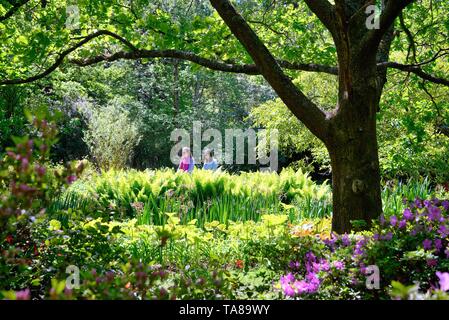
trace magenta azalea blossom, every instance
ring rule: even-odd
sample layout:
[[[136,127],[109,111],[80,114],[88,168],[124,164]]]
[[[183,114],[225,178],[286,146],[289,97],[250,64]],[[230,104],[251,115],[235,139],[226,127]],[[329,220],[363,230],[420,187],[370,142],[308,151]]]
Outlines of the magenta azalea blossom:
[[[300,281],[295,281],[294,286],[297,290],[299,295],[300,294],[308,293],[309,289],[309,285],[306,281],[302,280]]]
[[[77,180],[76,176],[70,175],[72,176],[67,177],[67,183],[70,184],[71,184]]]
[[[15,292],[16,300],[30,300],[30,290],[28,289],[24,289],[26,290],[17,291]]]
[[[435,267],[438,263],[437,259],[428,259],[427,261],[427,265],[430,267]]]
[[[345,268],[345,264],[341,261],[335,261],[334,260],[333,265],[335,268],[335,269],[339,270],[343,270]]]
[[[283,291],[285,295],[290,297],[294,297],[296,294],[295,290],[288,284],[286,284],[282,286]]]

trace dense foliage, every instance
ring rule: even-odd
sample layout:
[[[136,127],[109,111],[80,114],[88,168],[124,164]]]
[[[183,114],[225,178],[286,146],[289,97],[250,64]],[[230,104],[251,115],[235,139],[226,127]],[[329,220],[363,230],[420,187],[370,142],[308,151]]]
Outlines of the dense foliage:
[[[255,60],[208,1],[190,0],[85,0],[69,1],[0,1],[0,299],[13,300],[44,299],[290,299],[449,299],[449,98],[447,76],[449,72],[449,40],[448,0],[413,2],[397,17],[386,37],[387,47],[379,50],[376,81],[385,81],[385,86],[368,78],[357,86],[379,89],[380,108],[368,114],[374,119],[372,141],[361,141],[356,134],[340,141],[374,144],[376,133],[380,150],[373,152],[375,161],[364,163],[353,171],[372,166],[375,178],[378,153],[383,187],[370,190],[381,191],[383,215],[378,219],[352,220],[352,233],[337,234],[331,231],[332,219],[336,216],[332,188],[329,148],[297,118],[304,106],[313,105],[329,119],[338,113],[350,93],[343,87],[345,58],[337,57],[337,42],[309,5],[317,1],[267,0],[231,1],[278,62],[284,89],[292,78],[292,88],[301,90],[310,103],[298,106],[295,116],[284,103],[290,97],[260,74],[268,64]],[[201,170],[200,158],[193,173],[176,172],[170,158],[173,129],[185,129],[191,133],[194,120],[202,123],[203,129],[279,129],[280,144],[280,172],[256,172],[257,165],[224,165],[216,172]],[[358,185],[341,176],[344,189],[359,202]],[[352,109],[374,105],[371,90]],[[348,121],[331,135],[337,139],[354,122]],[[342,123],[326,122],[332,129]]]
[[[447,273],[441,272],[449,268],[448,225],[449,200],[437,200],[434,196],[447,196],[442,189],[435,194],[425,182],[391,186],[384,189],[384,197],[396,207],[386,208],[386,214],[370,231],[338,236],[330,232],[329,211],[325,210],[330,190],[326,184],[317,185],[300,171],[285,170],[280,175],[272,173],[243,173],[235,176],[224,172],[195,171],[192,175],[169,171],[112,171],[97,173],[84,164],[64,169],[49,168],[45,161],[56,133],[54,125],[38,118],[31,118],[42,138],[16,140],[17,147],[8,151],[8,156],[2,164],[4,182],[11,187],[4,193],[1,208],[3,225],[1,262],[2,274],[9,275],[0,282],[3,299],[49,298],[56,299],[180,299],[316,298],[321,299],[413,298],[446,299]],[[380,290],[366,288],[367,267],[376,264],[382,273]],[[80,269],[80,288],[67,288],[67,269],[70,265]],[[418,281],[418,286],[406,286]],[[418,196],[428,198],[423,202]],[[440,287],[434,286],[440,280]]]

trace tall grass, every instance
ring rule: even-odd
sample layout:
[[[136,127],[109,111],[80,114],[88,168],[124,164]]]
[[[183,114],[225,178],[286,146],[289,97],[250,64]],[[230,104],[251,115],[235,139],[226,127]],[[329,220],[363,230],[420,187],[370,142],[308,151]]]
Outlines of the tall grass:
[[[166,213],[175,213],[183,225],[195,219],[197,226],[203,226],[206,222],[217,221],[226,224],[230,221],[258,221],[263,214],[288,214],[291,223],[304,219],[314,219],[332,216],[331,189],[328,183],[318,184],[314,183],[307,174],[300,171],[284,170],[280,174],[256,172],[234,175],[224,172],[216,172],[197,170],[192,174],[180,173],[167,169],[152,171],[148,170],[144,171],[129,170],[117,171],[113,170],[91,176],[74,184],[65,194],[52,205],[50,212],[56,212],[70,208],[90,214],[119,219],[135,217],[139,224],[164,225],[167,219]],[[387,215],[399,212],[404,209],[403,199],[428,198],[434,194],[429,179],[422,179],[385,185],[382,190],[383,210]]]
[[[129,170],[125,171],[111,171],[92,176],[88,180],[75,183],[53,206],[52,210],[71,208],[91,213],[106,214],[113,214],[116,218],[137,217],[139,223],[161,225],[167,220],[166,212],[175,212],[183,224],[196,219],[197,225],[202,226],[205,222],[216,221],[226,223],[230,220],[234,221],[259,220],[263,213],[291,213],[291,219],[312,218],[320,218],[331,215],[330,186],[326,183],[319,185],[313,182],[307,174],[300,171],[284,170],[280,174],[256,172],[234,175],[224,172],[215,172],[198,170],[191,174],[179,173],[172,170],[142,171]]]

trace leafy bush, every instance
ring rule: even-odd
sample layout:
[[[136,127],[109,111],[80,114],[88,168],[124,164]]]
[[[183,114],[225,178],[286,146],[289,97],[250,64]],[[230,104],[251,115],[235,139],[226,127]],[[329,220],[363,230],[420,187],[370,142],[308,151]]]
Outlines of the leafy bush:
[[[141,139],[138,126],[129,119],[129,111],[122,106],[120,99],[116,99],[109,102],[106,107],[98,107],[94,109],[88,119],[88,129],[85,133],[84,140],[89,147],[91,153],[97,165],[101,168],[106,170],[113,168],[117,169],[124,168],[133,157],[134,149]]]

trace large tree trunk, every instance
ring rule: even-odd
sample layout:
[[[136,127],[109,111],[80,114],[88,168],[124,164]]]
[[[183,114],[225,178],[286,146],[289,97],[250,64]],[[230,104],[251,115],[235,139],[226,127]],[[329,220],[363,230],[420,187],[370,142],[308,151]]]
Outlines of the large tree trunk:
[[[353,227],[351,221],[362,220],[366,223],[366,227],[370,226],[373,219],[378,218],[382,211],[378,149],[376,130],[376,114],[379,108],[379,92],[380,88],[376,66],[375,57],[367,57],[359,58],[354,53],[349,60],[340,60],[343,72],[340,76],[340,86],[339,105],[335,115],[331,120],[330,131],[326,143],[331,159],[333,195],[333,209],[332,230],[338,233],[349,232]]]
[[[332,230],[338,233],[342,233],[350,231],[352,227],[351,221],[358,220],[364,220],[368,227],[372,219],[377,218],[380,214],[382,209],[381,200],[380,175],[377,144],[375,126],[375,121],[369,124],[365,124],[355,121],[346,123],[340,130],[347,133],[348,139],[343,139],[334,143],[329,149],[331,159],[332,171],[333,203],[333,209]]]

